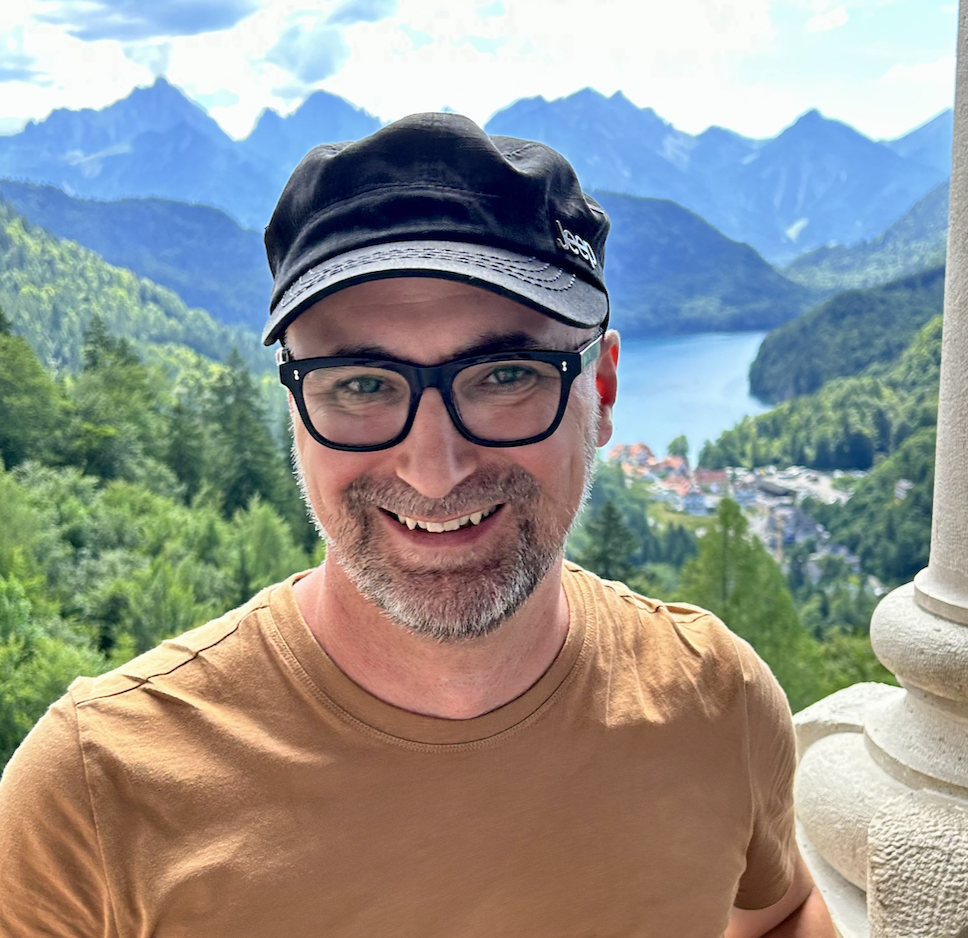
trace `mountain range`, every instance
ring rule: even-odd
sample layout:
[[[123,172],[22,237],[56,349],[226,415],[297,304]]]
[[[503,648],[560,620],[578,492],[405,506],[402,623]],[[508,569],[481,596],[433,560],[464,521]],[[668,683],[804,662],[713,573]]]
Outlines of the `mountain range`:
[[[0,180],[0,199],[32,223],[63,239],[69,239],[97,253],[109,264],[129,270],[177,293],[188,307],[202,308],[224,324],[260,331],[265,319],[272,282],[260,233],[241,228],[230,216],[216,208],[155,198],[110,201],[74,198],[54,186]]]
[[[807,250],[835,243],[849,245],[875,237],[949,174],[951,111],[895,141],[873,141],[846,125],[810,111],[773,139],[753,140],[716,126],[694,137],[675,128],[649,108],[638,108],[620,93],[607,97],[587,88],[561,100],[523,99],[496,114],[486,125],[487,132],[543,140],[560,150],[574,163],[585,188],[674,201],[705,219],[733,240],[749,243],[771,263],[785,263]],[[55,111],[44,121],[27,125],[20,133],[0,138],[0,177],[54,185],[72,194],[101,199],[156,197],[210,205],[224,210],[245,228],[263,228],[282,184],[300,157],[315,144],[356,138],[380,127],[378,119],[336,96],[318,90],[288,117],[265,111],[248,138],[237,142],[226,135],[214,120],[161,77],[151,87],[139,89],[103,110]]]
[[[949,182],[945,181],[934,188],[876,238],[849,246],[835,245],[821,247],[800,256],[781,270],[784,275],[797,283],[822,291],[864,288],[871,287],[913,274],[942,263],[945,259],[948,222]]]
[[[487,132],[536,138],[560,150],[576,167],[585,187],[670,199],[698,213],[728,236],[751,245],[773,263],[787,262],[805,251],[834,242],[850,244],[876,236],[923,195],[946,178],[950,171],[943,164],[945,151],[950,164],[950,137],[944,151],[944,131],[952,125],[950,113],[890,144],[871,140],[852,128],[810,110],[773,139],[753,140],[715,126],[694,137],[677,130],[648,108],[640,110],[619,92],[608,98],[588,89],[550,103],[542,98],[520,100],[488,121]]]
[[[769,329],[797,316],[822,294],[784,278],[747,245],[731,241],[697,215],[672,202],[605,192],[594,192],[613,220],[607,264],[613,323],[629,336],[684,333],[706,330]],[[110,201],[74,198],[56,187],[0,180],[0,200],[33,224],[97,252],[104,259],[176,292],[189,307],[202,307],[221,322],[259,332],[265,320],[271,282],[260,233],[243,228],[218,209],[153,198]]]

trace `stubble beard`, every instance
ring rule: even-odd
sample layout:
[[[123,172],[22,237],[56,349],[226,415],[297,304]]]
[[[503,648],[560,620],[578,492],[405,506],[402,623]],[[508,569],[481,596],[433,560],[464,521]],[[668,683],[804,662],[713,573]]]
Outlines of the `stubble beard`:
[[[327,531],[313,506],[297,450],[293,446],[293,461],[299,486],[313,523],[326,542],[328,557],[337,563],[363,597],[373,603],[392,621],[414,634],[445,644],[464,642],[491,634],[523,605],[561,556],[568,533],[589,496],[596,463],[597,420],[590,420],[584,442],[584,480],[579,504],[574,514],[563,523],[552,505],[547,502],[535,477],[516,464],[482,467],[441,499],[426,499],[397,477],[379,479],[363,474],[345,488],[341,508],[329,517]],[[425,565],[384,550],[377,513],[383,508],[408,517],[455,517],[501,503],[501,514],[510,513],[515,533],[485,556],[478,555],[458,565]]]

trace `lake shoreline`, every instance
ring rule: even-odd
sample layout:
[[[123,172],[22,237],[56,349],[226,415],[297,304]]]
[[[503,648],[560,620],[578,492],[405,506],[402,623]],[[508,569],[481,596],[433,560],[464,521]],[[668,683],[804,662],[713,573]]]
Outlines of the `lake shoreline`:
[[[749,395],[748,373],[766,331],[738,332],[709,332],[622,339],[619,361],[619,395],[613,412],[614,432],[605,452],[616,444],[646,443],[657,455],[663,455],[668,444],[678,435],[686,435],[690,446],[690,460],[693,466],[705,440],[713,441],[747,415],[758,415],[773,406]]]

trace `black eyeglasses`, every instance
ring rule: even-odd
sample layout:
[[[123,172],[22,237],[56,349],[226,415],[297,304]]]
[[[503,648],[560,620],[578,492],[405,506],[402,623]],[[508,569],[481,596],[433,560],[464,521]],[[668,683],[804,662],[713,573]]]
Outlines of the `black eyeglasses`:
[[[325,357],[291,360],[287,349],[276,352],[281,382],[291,391],[301,418],[314,440],[336,450],[366,452],[389,448],[404,440],[412,426],[422,393],[427,388],[437,388],[456,429],[468,440],[480,446],[502,447],[521,446],[539,442],[554,433],[564,415],[572,382],[599,356],[601,334],[576,351],[514,351],[461,358],[430,367],[397,360],[360,357]]]

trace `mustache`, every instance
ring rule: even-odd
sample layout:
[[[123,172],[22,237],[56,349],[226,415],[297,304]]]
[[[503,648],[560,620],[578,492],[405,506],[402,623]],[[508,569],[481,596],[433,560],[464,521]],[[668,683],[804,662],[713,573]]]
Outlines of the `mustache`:
[[[482,467],[459,483],[441,499],[426,498],[398,477],[379,478],[363,475],[352,481],[343,494],[347,505],[357,518],[365,508],[374,506],[397,514],[429,516],[462,515],[494,504],[513,501],[520,504],[536,502],[540,494],[540,488],[535,477],[518,465],[503,467]]]

